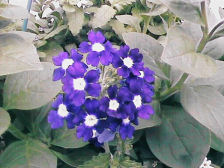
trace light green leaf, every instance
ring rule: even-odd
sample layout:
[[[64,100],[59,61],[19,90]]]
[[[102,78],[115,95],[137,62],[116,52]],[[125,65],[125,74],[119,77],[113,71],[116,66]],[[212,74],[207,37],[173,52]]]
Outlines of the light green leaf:
[[[194,50],[196,45],[194,41],[191,37],[184,33],[184,31],[181,27],[178,26],[171,28],[168,32],[167,40],[161,59],[166,63],[176,68],[192,75],[196,77],[199,77],[204,78],[209,77],[215,74],[217,70],[217,66],[216,65],[215,60],[214,60],[208,56],[198,53],[197,54]]]
[[[147,130],[146,135],[147,142],[150,148],[153,153],[160,161],[164,163],[170,167],[181,168],[195,168],[199,167],[202,162],[207,154],[209,150],[210,146],[210,134],[208,130],[200,124],[184,111],[182,107],[163,106],[162,108],[163,114],[162,123],[160,126],[151,128]]]
[[[87,142],[85,142],[81,139],[77,139],[76,134],[76,130],[74,129],[61,128],[63,129],[56,130],[54,131],[53,136],[53,141],[51,143],[54,145],[65,148],[80,148],[85,146],[89,143]]]
[[[18,141],[13,143],[9,145],[6,149],[0,156],[0,167],[5,168],[56,168],[57,166],[57,158],[51,153],[47,147],[47,146],[36,140],[33,140],[29,139],[31,140],[22,141]]]
[[[182,18],[195,23],[199,24],[204,25],[200,11],[200,2],[204,0],[196,0],[192,1],[186,0],[160,0],[163,4],[167,6],[171,11]]]
[[[143,168],[143,165],[142,167],[141,163],[136,162],[132,160],[131,161],[129,157],[126,157],[121,161],[120,166],[123,168]]]
[[[113,18],[116,12],[116,10],[115,10],[111,7],[107,5],[102,5],[101,7],[97,9],[96,13],[94,15],[94,19],[93,17],[92,24],[93,28],[101,27],[107,24],[107,22],[109,22],[111,18]]]
[[[111,155],[107,153],[101,153],[97,156],[92,156],[94,157],[90,160],[86,162],[82,165],[78,166],[78,168],[109,168],[110,160]]]
[[[203,51],[203,54],[205,54],[215,59],[218,59],[222,57],[223,55],[224,57],[224,46],[223,48],[224,41],[224,37],[219,37],[221,38],[218,38],[208,42],[205,47]]]
[[[6,75],[25,71],[32,70],[41,70],[43,69],[41,64],[39,60],[39,56],[38,55],[35,47],[32,43],[31,37],[35,37],[33,34],[24,32],[8,32],[10,33],[6,33],[0,34],[0,75]]]
[[[152,33],[156,35],[163,35],[167,33],[165,28],[164,24],[160,24],[155,26],[148,25],[148,30]]]
[[[192,116],[199,122],[208,128],[220,138],[220,139],[224,140],[224,115],[223,111],[224,107],[224,96],[220,94],[217,90],[211,87],[207,86],[184,86],[181,91],[181,102],[186,111]]]
[[[4,4],[0,4],[0,16],[5,18],[12,19],[24,19],[28,18],[29,14],[28,16],[28,11],[24,8],[19,6],[13,5]]]
[[[125,28],[124,24],[120,22],[117,20],[111,20],[110,23],[110,25],[117,35],[122,39],[122,33],[124,33],[128,32],[128,29]]]
[[[224,153],[224,142],[214,134],[212,132],[211,137],[211,148],[215,149],[217,151]]]
[[[10,122],[11,120],[9,115],[7,111],[6,111],[2,108],[0,108],[0,135],[2,135],[8,128],[10,124]]]
[[[46,40],[53,37],[58,34],[62,31],[66,29],[67,29],[67,25],[63,25],[58,27],[57,28],[48,34],[44,37],[44,40]]]
[[[168,11],[168,9],[165,5],[161,4],[159,5],[157,5],[152,9],[150,11],[146,13],[142,13],[141,15],[150,16],[157,16],[162,14]]]
[[[11,25],[13,23],[12,20],[8,19],[7,19],[0,17],[0,27],[0,31],[3,31],[1,29],[2,29],[6,28],[7,30],[7,27]]]
[[[136,0],[109,0],[109,1],[111,5],[119,10],[123,9],[123,6],[131,4],[134,2],[136,2]]]
[[[208,78],[195,78],[191,76],[187,81],[187,84],[190,85],[194,86],[199,85],[208,85],[217,86],[224,85],[224,62],[222,61],[220,61],[216,60],[217,70],[217,72],[212,76]]]
[[[140,25],[141,19],[138,17],[130,15],[117,15],[116,17],[118,21],[119,21],[124,24],[130,25],[131,27],[135,28],[137,32],[141,32],[141,28]]]
[[[84,15],[83,11],[79,10],[74,11],[76,12],[67,12],[66,15],[68,19],[68,22],[69,28],[73,35],[77,35],[80,31],[81,30],[83,25],[84,25]]]
[[[34,109],[42,106],[46,104],[54,98],[60,91],[62,87],[61,82],[56,82],[52,81],[53,71],[55,67],[52,63],[50,63],[44,62],[46,63],[42,63],[42,64],[44,68],[42,71],[33,71],[23,72],[18,74],[10,75],[7,76],[4,86],[3,103],[5,109],[20,109],[25,110]]]

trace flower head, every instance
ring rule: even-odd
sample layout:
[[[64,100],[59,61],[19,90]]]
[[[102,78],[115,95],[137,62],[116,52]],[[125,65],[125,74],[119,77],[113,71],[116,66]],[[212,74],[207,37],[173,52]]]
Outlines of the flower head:
[[[215,168],[211,166],[211,161],[207,159],[207,158],[206,156],[203,162],[200,167],[201,168]]]

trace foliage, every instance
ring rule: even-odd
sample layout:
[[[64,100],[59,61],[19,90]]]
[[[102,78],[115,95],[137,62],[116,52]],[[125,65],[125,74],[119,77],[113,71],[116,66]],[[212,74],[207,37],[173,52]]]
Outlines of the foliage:
[[[70,167],[91,168],[104,168],[108,167],[115,168],[132,168],[148,167],[165,168],[169,167],[178,168],[198,168],[206,156],[210,159],[214,159],[214,167],[224,167],[223,155],[224,151],[224,106],[224,77],[224,65],[223,61],[224,51],[223,44],[224,36],[223,21],[214,23],[215,19],[209,6],[209,1],[203,0],[93,0],[86,3],[77,0],[60,0],[57,8],[54,0],[40,0],[33,2],[32,9],[36,14],[30,14],[26,9],[0,1],[0,150],[0,168],[66,168]],[[52,62],[52,57],[63,51],[69,51],[73,48],[77,49],[81,42],[86,41],[88,32],[93,29],[102,31],[115,47],[126,44],[133,48],[138,48],[144,56],[144,65],[155,72],[156,80],[154,84],[155,92],[152,105],[156,113],[148,120],[139,120],[139,125],[135,127],[134,139],[123,141],[118,136],[108,145],[97,147],[90,143],[84,142],[75,136],[76,128],[72,129],[62,128],[58,130],[52,130],[47,120],[48,113],[51,109],[51,103],[61,91],[62,86],[61,82],[52,82],[52,75],[55,68]],[[28,32],[21,32],[22,23],[24,18],[28,18]]]

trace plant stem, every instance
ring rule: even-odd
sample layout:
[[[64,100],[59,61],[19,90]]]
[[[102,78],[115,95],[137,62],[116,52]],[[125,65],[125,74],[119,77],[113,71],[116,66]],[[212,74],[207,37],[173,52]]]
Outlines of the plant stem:
[[[8,130],[12,135],[21,140],[25,139],[28,137],[17,128],[12,124],[11,124],[9,128],[8,129]]]
[[[108,142],[105,142],[104,145],[105,153],[111,153],[110,150]]]

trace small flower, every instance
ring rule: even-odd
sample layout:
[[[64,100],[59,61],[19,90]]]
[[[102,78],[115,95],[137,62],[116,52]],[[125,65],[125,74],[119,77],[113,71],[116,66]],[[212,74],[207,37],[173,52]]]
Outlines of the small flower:
[[[113,54],[112,53],[114,49],[113,50],[112,45],[109,41],[105,42],[106,40],[103,34],[100,31],[96,32],[92,31],[88,33],[88,38],[91,43],[91,44],[88,42],[82,42],[79,47],[79,50],[83,53],[88,53],[87,60],[86,58],[87,64],[94,66],[98,66],[99,62],[100,62],[104,65],[109,65],[112,61]]]
[[[91,70],[84,74],[76,73],[80,71],[80,67],[79,66],[75,67],[76,66],[71,66],[70,72],[70,74],[68,74],[63,78],[62,83],[64,84],[63,86],[63,90],[68,96],[72,103],[76,106],[80,106],[84,104],[85,100],[85,98],[87,94],[94,97],[98,97],[100,94],[101,90],[101,86],[98,82],[100,75],[100,74],[99,70]]]
[[[110,116],[116,118],[126,118],[129,116],[133,116],[132,112],[135,108],[130,104],[126,102],[128,102],[132,100],[133,96],[130,92],[127,87],[122,87],[118,90],[117,86],[115,84],[114,86],[110,86],[108,89],[108,93],[109,97],[105,97],[101,99],[100,104],[100,110],[104,111]]]
[[[77,7],[81,8],[79,7],[81,7],[85,8],[93,5],[93,3],[89,0],[79,0],[77,4],[76,3]]]
[[[119,68],[117,69],[118,75],[119,75],[125,78],[129,77],[130,73],[135,74],[133,75],[137,76],[141,75],[140,71],[143,71],[143,65],[144,65],[142,61],[143,57],[143,55],[139,53],[139,49],[131,49],[129,53],[129,46],[125,45],[126,46],[121,47],[119,51],[118,51],[116,55],[114,55],[113,59],[112,64],[114,68]]]
[[[59,80],[63,78],[65,74],[67,69],[77,61],[81,61],[83,57],[82,55],[78,53],[75,49],[71,49],[71,53],[69,57],[69,54],[66,52],[61,52],[58,56],[54,56],[53,59],[53,61],[54,65],[59,66],[60,66],[60,67],[54,70],[53,77],[53,81],[55,81]]]
[[[215,168],[211,166],[211,161],[206,159],[208,158],[206,156],[201,166],[199,167],[202,168]]]
[[[55,109],[50,111],[48,117],[48,121],[51,125],[51,128],[54,129],[60,128],[64,126],[64,120],[68,121],[67,122],[67,127],[71,129],[72,128],[74,128],[74,125],[72,121],[74,116],[74,111],[78,110],[77,108],[70,104],[70,102],[66,97],[64,98],[62,94],[60,94],[53,103],[52,106]]]
[[[151,83],[155,81],[155,78],[154,73],[155,75],[154,71],[153,71],[148,68],[143,68],[143,70],[138,72],[140,72],[140,76],[139,74],[138,77],[144,79],[146,82]]]
[[[86,99],[85,104],[85,110],[81,110],[77,113],[76,114],[73,121],[75,124],[79,125],[77,128],[77,137],[79,138],[83,137],[83,140],[86,141],[91,140],[89,139],[94,138],[97,137],[93,134],[99,133],[99,134],[103,132],[107,124],[106,125],[106,120],[104,120],[105,114],[102,113],[99,109],[99,101],[95,99]]]

